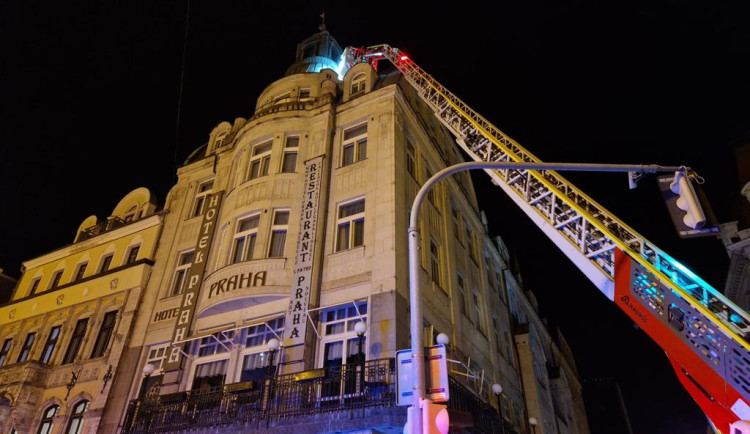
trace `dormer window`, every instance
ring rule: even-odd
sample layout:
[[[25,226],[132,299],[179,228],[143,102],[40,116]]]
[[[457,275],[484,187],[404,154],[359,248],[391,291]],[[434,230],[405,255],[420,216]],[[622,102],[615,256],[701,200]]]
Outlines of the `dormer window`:
[[[359,73],[352,78],[351,91],[351,97],[357,94],[364,93],[365,89],[366,80],[365,79],[366,77],[364,73]]]

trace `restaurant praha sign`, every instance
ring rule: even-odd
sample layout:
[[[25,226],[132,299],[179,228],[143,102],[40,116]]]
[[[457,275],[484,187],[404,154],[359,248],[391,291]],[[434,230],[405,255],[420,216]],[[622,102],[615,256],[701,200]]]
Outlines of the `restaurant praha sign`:
[[[291,291],[289,305],[286,313],[283,346],[288,347],[304,344],[311,289],[315,240],[321,189],[321,181],[323,161],[323,155],[305,162],[305,178],[299,230],[291,286]]]
[[[207,257],[214,234],[220,207],[224,192],[220,191],[211,195],[207,203],[199,233],[199,238],[196,246],[194,258],[186,277],[187,281],[186,288],[177,311],[177,319],[172,336],[172,342],[179,342],[188,337],[206,266]],[[180,352],[177,346],[172,345],[167,348],[167,354],[164,366],[164,371],[172,371],[180,368]]]

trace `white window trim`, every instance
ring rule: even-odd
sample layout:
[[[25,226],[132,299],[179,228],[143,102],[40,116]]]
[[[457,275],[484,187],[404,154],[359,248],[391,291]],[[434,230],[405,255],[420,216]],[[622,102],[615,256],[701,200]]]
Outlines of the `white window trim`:
[[[318,323],[315,328],[319,338],[318,349],[317,366],[322,368],[324,364],[325,350],[325,344],[340,341],[344,342],[344,347],[342,351],[342,366],[346,365],[346,355],[348,355],[348,341],[358,336],[354,330],[346,331],[346,324],[350,321],[356,319],[363,322],[367,325],[364,336],[369,335],[370,324],[368,320],[370,309],[369,300],[353,300],[349,302],[317,309],[321,311],[333,310],[341,308],[347,308],[349,303],[353,304],[356,312],[355,316],[337,320],[332,322],[343,322],[345,330],[340,333],[329,335],[325,335],[325,326],[329,323],[320,318],[318,319]],[[363,302],[367,303],[367,313],[363,314],[360,312],[358,304]],[[368,344],[363,349],[366,361],[368,352]]]
[[[366,121],[341,130],[342,134],[341,156],[340,161],[341,167],[347,167],[368,159],[367,150],[368,132],[369,126]],[[365,132],[356,136],[346,139],[342,139],[346,136],[346,132],[362,127],[364,125],[366,128]],[[345,148],[352,145],[353,149],[353,157],[352,162],[347,164],[345,161]],[[365,154],[364,158],[359,159],[360,149],[363,140],[365,144]]]
[[[251,147],[248,164],[248,167],[246,180],[252,180],[261,178],[268,175],[270,164],[271,156],[273,149],[273,140],[266,140]],[[258,171],[258,175],[252,178],[252,173],[253,165],[256,161],[259,162]],[[256,149],[267,146],[269,150],[255,154]]]
[[[192,265],[192,260],[185,264],[180,264],[182,258],[186,255],[192,253],[194,254],[195,249],[188,249],[178,253],[171,281],[168,287],[168,292],[167,297],[183,294],[185,288],[187,277],[189,273],[189,270]],[[180,270],[184,270],[183,278],[180,292],[174,294],[175,285],[178,273]]]
[[[255,234],[255,244],[253,254],[253,256],[257,256],[256,254],[258,243],[258,234],[260,225],[261,211],[255,211],[237,218],[235,221],[235,231],[232,235],[229,263],[231,264],[249,261],[257,258],[252,258],[248,259],[246,254],[249,246],[248,240],[250,235]],[[237,232],[240,226],[240,222],[254,217],[258,217],[258,225],[243,232]],[[236,255],[235,248],[236,250],[236,240],[241,237],[246,238],[243,248],[244,251],[241,260],[237,262],[233,261]]]
[[[356,198],[337,203],[336,212],[334,248],[333,252],[341,252],[351,250],[355,248],[364,246],[365,229],[363,225],[363,234],[362,244],[357,246],[353,246],[354,236],[353,223],[361,220],[364,226],[366,215],[366,203],[364,195]],[[361,201],[364,203],[364,210],[360,213],[359,213],[345,217],[339,217],[341,208],[355,203]],[[339,227],[344,224],[349,224],[349,231],[347,243],[347,247],[342,249],[338,249],[339,243]]]
[[[193,218],[198,217],[202,215],[206,205],[207,201],[207,196],[213,192],[214,183],[214,179],[211,179],[199,182],[198,182],[196,186],[196,193],[190,209],[190,214],[188,218]],[[212,185],[204,191],[201,191],[202,186],[210,183]]]
[[[274,209],[272,214],[271,225],[269,232],[268,241],[268,251],[267,258],[273,258],[271,257],[278,258],[285,257],[286,253],[286,244],[287,238],[289,231],[289,220],[291,216],[290,208],[280,208],[278,209]],[[282,230],[285,234],[285,239],[282,254],[277,256],[272,256],[271,251],[273,244],[273,234],[276,232],[282,232]],[[287,213],[287,223],[275,225],[274,222],[276,219],[276,215],[280,213]]]

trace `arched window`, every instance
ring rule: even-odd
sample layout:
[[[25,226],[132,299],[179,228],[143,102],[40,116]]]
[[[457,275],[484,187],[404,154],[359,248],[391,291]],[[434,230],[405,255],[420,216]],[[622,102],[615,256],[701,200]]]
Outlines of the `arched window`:
[[[352,78],[351,91],[351,95],[353,96],[359,93],[363,93],[365,90],[365,73],[359,73]]]
[[[59,405],[51,405],[44,411],[37,434],[48,434],[52,432],[53,425],[54,419],[59,409]]]
[[[82,429],[83,421],[83,414],[86,410],[90,401],[84,400],[75,405],[69,420],[68,425],[66,432],[68,434],[80,434]]]

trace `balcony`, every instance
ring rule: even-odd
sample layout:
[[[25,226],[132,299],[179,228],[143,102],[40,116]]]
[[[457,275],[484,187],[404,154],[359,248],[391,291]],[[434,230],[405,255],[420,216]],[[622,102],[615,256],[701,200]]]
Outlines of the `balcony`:
[[[363,364],[333,367],[232,384],[207,390],[184,392],[159,396],[156,401],[136,400],[130,402],[122,432],[132,434],[166,432],[215,432],[218,427],[233,432],[289,432],[294,429],[303,432],[344,431],[375,428],[383,432],[401,432],[406,420],[406,407],[395,407],[396,378],[395,360],[391,358],[368,361]],[[451,377],[451,394],[448,406],[452,424],[457,428],[469,428],[476,433],[514,433],[508,422],[503,426],[497,411]]]
[[[76,242],[80,242],[97,236],[123,226],[129,223],[122,219],[118,217],[113,216],[104,221],[93,226],[89,227],[85,229],[80,232]]]

